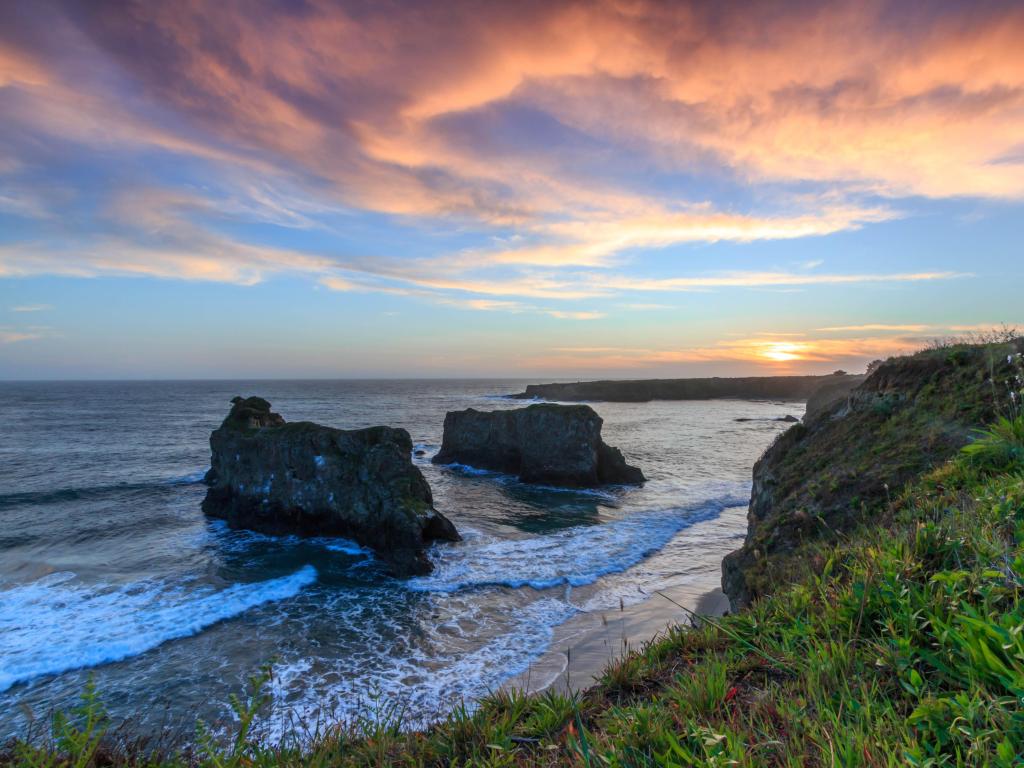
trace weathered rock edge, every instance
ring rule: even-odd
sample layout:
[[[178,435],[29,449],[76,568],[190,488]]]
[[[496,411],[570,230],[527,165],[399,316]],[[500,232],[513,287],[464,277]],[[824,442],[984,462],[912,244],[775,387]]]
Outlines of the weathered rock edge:
[[[487,412],[472,409],[448,412],[445,417],[442,447],[432,461],[438,464],[456,463],[514,474],[525,482],[572,487],[594,487],[605,484],[639,484],[646,481],[642,471],[626,462],[619,450],[604,443],[601,438],[602,418],[588,405],[537,404],[525,408]]]
[[[372,549],[398,577],[428,573],[433,569],[424,551],[433,540],[458,541],[460,537],[453,524],[433,507],[431,490],[420,470],[411,463],[412,441],[404,429],[380,426],[356,430],[342,430],[307,422],[286,423],[264,398],[233,398],[231,411],[219,428],[211,434],[211,468],[204,479],[209,487],[201,508],[208,516],[225,519],[232,528],[245,528],[273,534],[327,535],[344,536]]]

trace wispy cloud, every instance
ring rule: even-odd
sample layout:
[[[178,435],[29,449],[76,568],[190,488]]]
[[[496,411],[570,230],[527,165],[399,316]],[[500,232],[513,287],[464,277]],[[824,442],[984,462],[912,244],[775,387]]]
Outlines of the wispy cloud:
[[[920,324],[895,324],[871,323],[856,325],[823,327],[816,329],[821,332],[860,332],[869,331],[903,333],[932,333],[943,332],[960,333],[983,332],[1001,328],[1021,327],[1020,323],[1007,323],[1003,321],[985,323],[963,324],[944,324],[940,323]]]
[[[24,305],[18,305],[10,307],[10,312],[23,313],[28,313],[45,311],[53,309],[53,306],[49,304],[28,304]]]
[[[818,328],[817,331],[828,332],[851,332],[874,331],[913,332],[920,333],[928,330],[931,326],[924,324],[884,324],[871,323],[867,324],[843,326],[835,326]]]
[[[72,0],[0,6],[0,207],[5,237],[0,245],[0,278],[126,276],[246,285],[293,277],[338,293],[378,293],[470,311],[536,315],[568,337],[584,321],[699,303],[711,292],[800,308],[847,291],[939,292],[932,284],[987,274],[981,266],[953,270],[948,254],[929,259],[920,249],[852,252],[858,229],[907,232],[930,198],[969,200],[987,212],[1024,201],[1021,149],[1024,119],[1024,8],[1014,3],[909,5],[891,0],[797,5],[628,2],[505,4],[387,4],[221,2],[97,4],[84,13]],[[592,351],[554,351],[551,358],[629,368],[721,359],[770,365],[878,356],[941,328],[899,315],[842,313],[806,337],[745,332],[719,344],[710,338],[675,350],[646,343]],[[5,344],[39,332],[5,327]]]
[[[636,278],[623,275],[611,276],[594,276],[592,284],[598,287],[628,291],[688,291],[725,288],[757,288],[777,286],[840,285],[864,283],[901,283],[946,280],[971,276],[966,273],[942,272],[925,272],[878,274],[849,274],[761,272],[732,272],[719,275],[684,277],[652,278]]]
[[[511,9],[495,4],[466,13],[439,6],[400,14],[371,8],[357,14],[335,4],[260,6],[228,0],[215,6],[140,5],[127,24],[123,11],[100,7],[90,14],[59,13],[60,4],[8,15],[0,42],[0,73],[5,119],[0,135],[17,152],[58,145],[132,156],[157,150],[209,165],[240,194],[216,199],[217,213],[301,229],[315,227],[318,214],[353,207],[386,214],[516,229],[528,243],[473,255],[492,264],[564,268],[609,266],[627,252],[690,243],[792,239],[846,231],[899,217],[898,207],[876,201],[908,195],[1024,198],[1024,177],[1017,162],[1024,123],[1024,77],[1019,42],[1024,30],[1024,10],[1011,6],[934,5],[904,24],[892,20],[906,11],[896,3],[835,2],[811,12],[760,5],[723,8],[695,3],[621,5],[552,3]],[[619,173],[602,172],[611,147],[665,174],[731,176],[747,183],[819,184],[816,193],[739,211],[729,204],[623,183]],[[240,280],[238,244],[212,255],[222,266],[157,255],[157,262],[185,263],[190,274]],[[523,113],[538,114],[581,139],[574,145],[552,144],[524,122]],[[59,214],[55,201],[20,194],[0,199],[27,217]],[[149,197],[121,202],[139,215],[134,227],[146,231],[151,212],[183,203]]]
[[[606,316],[605,313],[596,311],[574,311],[552,310],[546,310],[546,314],[559,319],[584,320],[593,320],[600,319]]]
[[[48,329],[42,328],[31,328],[27,329],[8,327],[0,327],[0,344],[11,344],[45,338],[48,334]]]
[[[0,344],[9,344],[38,338],[40,336],[37,334],[0,329]]]

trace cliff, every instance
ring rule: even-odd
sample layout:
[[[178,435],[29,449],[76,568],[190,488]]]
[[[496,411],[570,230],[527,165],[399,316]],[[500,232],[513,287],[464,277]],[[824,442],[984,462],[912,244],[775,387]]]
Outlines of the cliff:
[[[525,408],[484,413],[473,409],[446,413],[442,447],[432,462],[441,464],[458,463],[515,474],[523,481],[575,487],[586,487],[618,483],[635,484],[645,482],[641,470],[627,464],[619,450],[604,443],[601,437],[602,418],[587,405],[536,404]]]
[[[973,430],[995,418],[998,402],[1007,402],[1006,382],[1014,380],[1014,363],[1007,358],[1024,349],[1024,339],[1004,344],[966,345],[923,351],[910,357],[891,358],[849,391],[823,392],[824,402],[809,404],[806,420],[784,432],[755,464],[746,538],[743,547],[723,562],[723,588],[736,609],[794,579],[794,575],[814,566],[800,552],[808,543],[838,538],[868,518],[885,514],[889,498],[902,485],[949,458],[970,440]]]
[[[538,399],[571,401],[645,402],[653,400],[693,400],[726,398],[753,399],[807,400],[821,387],[857,377],[843,374],[824,376],[787,376],[765,377],[628,380],[621,381],[607,380],[587,382],[539,384],[529,384],[524,392],[511,396],[517,399]]]
[[[423,550],[434,540],[459,540],[459,536],[451,522],[433,508],[431,489],[411,460],[413,445],[407,431],[383,426],[347,431],[307,422],[288,423],[271,409],[270,403],[260,397],[235,398],[229,415],[211,435],[211,468],[205,480],[210,487],[202,505],[205,514],[225,519],[233,527],[246,528],[274,534],[331,535],[345,536],[373,549],[397,576],[430,572],[431,566]]]

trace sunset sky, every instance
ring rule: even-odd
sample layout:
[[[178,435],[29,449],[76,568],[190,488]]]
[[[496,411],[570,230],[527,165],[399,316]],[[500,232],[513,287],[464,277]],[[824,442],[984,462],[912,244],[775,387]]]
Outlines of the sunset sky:
[[[925,340],[1024,319],[1024,2],[662,3],[628,0],[589,3],[331,2],[46,2],[0,3],[0,378],[182,378],[376,376],[634,377],[860,370],[867,361],[920,346]]]

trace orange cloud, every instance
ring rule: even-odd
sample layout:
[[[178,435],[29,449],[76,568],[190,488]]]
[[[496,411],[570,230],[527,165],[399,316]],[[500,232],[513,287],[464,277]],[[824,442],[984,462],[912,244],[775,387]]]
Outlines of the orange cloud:
[[[633,251],[681,243],[802,238],[845,231],[898,217],[895,207],[860,203],[863,194],[1024,198],[1021,146],[1024,117],[1024,7],[940,4],[915,9],[876,0],[801,6],[634,2],[414,5],[399,10],[315,2],[296,8],[190,0],[60,15],[41,12],[35,35],[0,33],[0,92],[5,98],[4,124],[26,134],[112,152],[159,150],[213,162],[234,185],[251,187],[244,202],[197,202],[160,194],[118,201],[111,213],[137,234],[45,253],[43,246],[5,246],[0,255],[0,273],[138,274],[251,283],[280,272],[307,273],[330,289],[474,294],[480,302],[502,297],[589,299],[624,293],[939,280],[957,276],[943,271],[816,275],[767,271],[647,278],[608,273]],[[515,229],[518,244],[402,264],[385,258],[359,261],[249,245],[186,223],[192,214],[260,216],[284,226],[310,226],[304,203],[327,207],[350,206],[407,217],[427,217]],[[641,170],[761,182],[819,183],[811,195],[780,194],[744,213],[683,192],[645,192],[602,170],[606,158],[621,151],[639,159]],[[584,137],[579,149],[548,145],[509,116],[520,109]],[[300,187],[307,201],[263,193]],[[0,156],[0,170],[16,161]]]
[[[148,4],[124,13],[92,13],[87,30],[91,41],[132,67],[153,96],[189,117],[210,136],[205,149],[242,157],[254,151],[332,182],[339,198],[376,210],[417,215],[455,213],[508,222],[554,208],[573,212],[596,184],[554,159],[500,151],[452,132],[446,119],[508,102],[535,107],[596,138],[647,150],[657,161],[688,172],[701,157],[756,178],[862,184],[889,194],[1023,196],[1024,179],[1019,162],[999,162],[1019,149],[1024,101],[1024,8],[936,6],[918,13],[884,2],[842,2],[810,9],[757,3],[741,6],[644,2],[624,4],[613,2],[432,9],[352,14],[336,4],[314,3],[302,12],[263,8],[258,14],[241,2]],[[16,50],[0,58],[0,72],[16,71],[20,81],[61,89],[65,103],[71,89],[60,73]],[[53,114],[43,119],[68,131],[102,113],[80,102],[78,122]],[[138,44],[158,38],[174,66],[137,56]],[[176,141],[151,124],[135,131],[173,148]],[[198,152],[195,138],[177,138],[179,151]],[[607,212],[621,215],[624,207],[609,200]]]
[[[918,338],[866,337],[854,339],[797,339],[787,336],[783,338],[765,338],[759,337],[724,340],[711,347],[669,348],[597,347],[561,347],[552,349],[549,353],[531,358],[528,363],[539,368],[560,371],[580,369],[649,369],[675,364],[737,362],[776,368],[787,368],[797,364],[822,363],[836,365],[905,353],[923,345],[926,340]]]
[[[36,331],[25,331],[7,328],[0,328],[0,344],[10,344],[43,338],[43,333]]]

